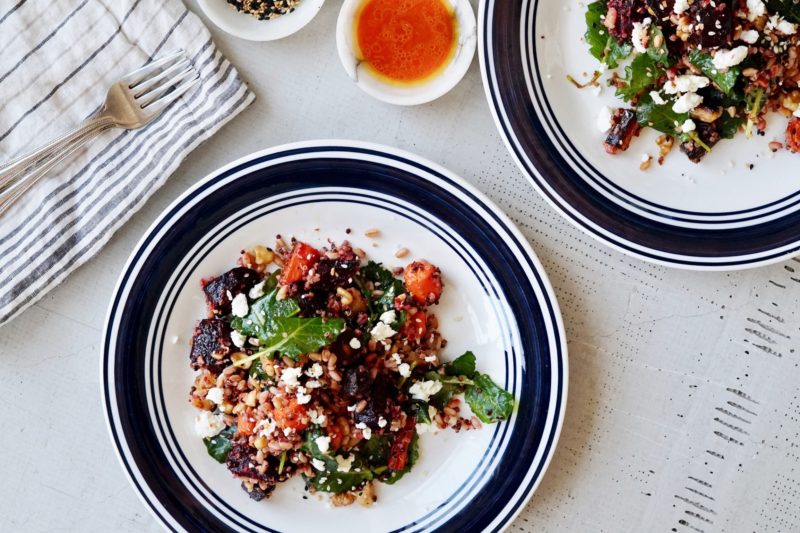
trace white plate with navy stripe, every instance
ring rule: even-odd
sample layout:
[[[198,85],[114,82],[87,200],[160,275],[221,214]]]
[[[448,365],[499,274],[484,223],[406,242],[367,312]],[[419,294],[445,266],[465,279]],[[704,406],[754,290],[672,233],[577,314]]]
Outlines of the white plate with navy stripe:
[[[566,404],[567,380],[566,342],[557,303],[541,265],[524,238],[504,214],[473,187],[446,170],[411,154],[365,143],[324,141],[289,145],[253,154],[213,173],[171,205],[146,233],[125,267],[109,309],[102,362],[104,404],[112,440],[127,476],[149,509],[171,531],[325,531],[334,532],[499,531],[507,527],[535,491],[555,450]],[[447,289],[436,311],[442,332],[449,341],[444,357],[455,357],[470,348],[478,355],[479,367],[514,394],[518,404],[510,420],[478,430],[422,435],[420,461],[406,478],[392,486],[380,484],[376,506],[332,508],[322,496],[307,496],[300,478],[279,486],[269,500],[254,503],[225,468],[209,457],[193,429],[194,413],[187,396],[193,377],[188,365],[188,344],[194,324],[206,313],[199,280],[229,269],[242,248],[272,242],[276,234],[291,235],[320,246],[329,238],[363,247],[371,258],[400,266],[393,253],[401,246],[410,249],[410,258],[425,258],[442,268]],[[379,240],[362,237],[369,227],[382,230]]]
[[[599,68],[582,37],[585,31],[585,3],[566,4],[557,0],[482,0],[479,12],[480,57],[487,97],[499,130],[514,158],[539,193],[566,218],[595,238],[619,250],[645,260],[674,267],[711,270],[741,269],[776,262],[800,252],[800,155],[785,151],[774,154],[767,148],[770,140],[783,140],[787,119],[774,115],[765,136],[720,141],[699,165],[692,164],[676,147],[661,167],[654,162],[645,173],[638,169],[644,153],[657,157],[654,130],[645,130],[626,153],[610,156],[603,149],[604,136],[594,125],[601,106],[620,107],[610,88],[598,96],[593,90],[578,90],[566,80],[568,74],[580,79]]]

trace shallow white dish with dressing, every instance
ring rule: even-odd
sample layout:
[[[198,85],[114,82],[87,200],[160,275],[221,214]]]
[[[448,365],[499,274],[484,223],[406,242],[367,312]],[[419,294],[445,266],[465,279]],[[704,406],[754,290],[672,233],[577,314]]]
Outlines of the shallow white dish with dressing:
[[[249,14],[240,12],[225,0],[198,0],[199,5],[212,22],[231,35],[252,41],[271,41],[286,37],[298,31],[308,24],[317,14],[326,0],[302,0],[293,12],[268,20],[260,20]]]

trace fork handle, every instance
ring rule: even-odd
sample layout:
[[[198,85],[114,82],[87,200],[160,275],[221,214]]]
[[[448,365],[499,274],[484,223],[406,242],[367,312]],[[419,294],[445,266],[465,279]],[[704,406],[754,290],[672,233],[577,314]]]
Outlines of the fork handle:
[[[37,165],[41,165],[48,159],[67,147],[74,141],[90,133],[103,130],[115,125],[114,119],[102,112],[101,114],[88,120],[31,152],[13,159],[0,167],[0,192],[14,185],[22,174]]]
[[[0,216],[33,185],[37,182],[58,164],[68,158],[87,142],[112,126],[99,127],[83,133],[82,136],[73,139],[71,143],[64,145],[63,149],[36,167],[25,173],[22,178],[5,188],[0,188]]]

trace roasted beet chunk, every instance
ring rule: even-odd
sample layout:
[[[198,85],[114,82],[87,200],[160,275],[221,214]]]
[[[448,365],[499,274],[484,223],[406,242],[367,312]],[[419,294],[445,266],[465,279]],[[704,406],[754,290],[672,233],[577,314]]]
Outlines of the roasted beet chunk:
[[[257,502],[269,497],[274,490],[276,486],[275,484],[267,484],[267,488],[263,489],[258,485],[253,485],[251,490],[247,486],[243,481],[242,485],[242,489],[247,492],[250,498],[251,499]]]
[[[391,414],[394,403],[393,398],[397,396],[397,391],[394,385],[387,377],[379,374],[377,378],[373,383],[368,395],[366,407],[362,410],[354,413],[354,419],[357,424],[365,424],[371,428],[376,429],[380,428],[379,422],[381,418],[391,423]]]
[[[343,374],[341,387],[344,394],[351,399],[359,398],[365,396],[370,390],[372,380],[369,371],[363,366],[362,366],[347,369]]]
[[[692,42],[698,45],[703,49],[726,47],[731,44],[734,27],[734,20],[733,11],[735,2],[731,0],[699,0],[692,5],[691,18],[695,21]]]
[[[604,145],[607,153],[612,154],[627,150],[633,138],[639,134],[640,128],[635,112],[633,110],[617,108],[612,117],[612,127],[609,132]]]
[[[275,481],[274,477],[268,467],[264,473],[259,472],[255,465],[255,460],[256,450],[248,445],[246,438],[234,442],[232,446],[231,450],[226,459],[226,465],[233,474],[238,477],[262,481]]]
[[[231,330],[228,324],[218,319],[204,319],[199,322],[195,329],[190,356],[192,368],[197,369],[204,367],[215,373],[219,373],[230,364],[229,356],[232,351],[232,343],[230,339]]]
[[[635,9],[635,0],[608,0],[608,11],[606,17],[605,23],[610,32],[618,41],[629,40],[631,36],[634,21],[636,20]]]
[[[704,144],[711,148],[720,140],[720,136],[714,124],[710,124],[698,121],[696,121],[696,128],[695,133]],[[681,144],[681,151],[685,153],[692,162],[697,163],[707,154],[707,149],[695,141],[691,140]]]
[[[203,280],[203,289],[205,293],[208,306],[215,316],[221,316],[230,314],[231,310],[231,299],[240,293],[247,293],[254,285],[260,281],[260,276],[256,271],[242,267],[237,267],[225,273],[218,277],[207,280]]]

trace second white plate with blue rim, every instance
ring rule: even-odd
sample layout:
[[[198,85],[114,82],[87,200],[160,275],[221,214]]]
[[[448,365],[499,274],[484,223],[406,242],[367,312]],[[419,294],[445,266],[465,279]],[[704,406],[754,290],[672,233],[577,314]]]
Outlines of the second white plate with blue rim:
[[[582,38],[585,31],[585,5],[566,6],[558,0],[482,0],[479,10],[479,53],[487,97],[498,127],[512,155],[538,192],[570,222],[605,244],[635,257],[673,267],[708,270],[742,269],[780,261],[800,253],[800,174],[796,170],[800,155],[784,151],[774,155],[767,146],[770,139],[782,139],[786,120],[774,115],[766,135],[722,141],[697,165],[690,162],[675,148],[662,167],[654,162],[647,172],[638,170],[643,152],[657,156],[654,131],[645,131],[626,153],[610,156],[603,149],[603,134],[594,126],[599,109],[605,105],[620,107],[609,88],[599,96],[592,90],[579,90],[567,81],[567,74],[578,78],[599,68]]]
[[[563,420],[567,389],[567,354],[563,327],[555,297],[539,261],[522,235],[500,211],[477,190],[448,171],[412,154],[366,143],[321,140],[285,146],[256,153],[218,170],[175,201],[147,232],[127,262],[111,303],[105,331],[101,369],[104,405],[113,442],[125,471],[144,503],[168,529],[191,531],[496,531],[505,529],[522,509],[539,484],[553,454]],[[252,502],[225,468],[211,459],[193,429],[195,410],[187,400],[193,377],[188,365],[189,340],[195,323],[206,315],[199,280],[226,271],[242,248],[267,243],[277,234],[292,235],[320,246],[328,237],[337,241],[348,239],[367,250],[370,257],[392,266],[398,262],[393,253],[401,245],[412,252],[406,259],[425,258],[439,265],[447,287],[437,313],[442,333],[450,342],[443,357],[452,359],[468,348],[477,353],[479,368],[515,395],[517,406],[510,420],[478,430],[422,435],[420,459],[413,471],[393,486],[379,485],[377,505],[331,508],[316,497],[306,498],[300,478],[279,486],[268,501]],[[380,227],[382,238],[367,243],[364,229]]]

